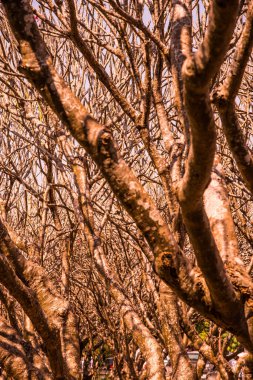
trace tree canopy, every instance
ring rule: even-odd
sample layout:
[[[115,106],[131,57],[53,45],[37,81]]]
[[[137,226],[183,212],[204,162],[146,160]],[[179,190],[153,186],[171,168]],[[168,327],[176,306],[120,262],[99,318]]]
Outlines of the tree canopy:
[[[166,380],[164,357],[169,355],[172,368],[171,379],[200,379],[207,361],[214,365],[221,379],[237,379],[242,366],[246,380],[253,378],[253,257],[252,210],[253,192],[252,87],[253,1],[223,0],[106,0],[51,0],[1,0],[0,65],[0,110],[1,116],[0,151],[0,361],[6,377],[16,379],[89,379],[94,377],[107,358],[114,357],[113,379]],[[187,354],[189,348],[200,351],[197,367],[193,366]],[[244,355],[233,368],[228,362],[242,350]]]

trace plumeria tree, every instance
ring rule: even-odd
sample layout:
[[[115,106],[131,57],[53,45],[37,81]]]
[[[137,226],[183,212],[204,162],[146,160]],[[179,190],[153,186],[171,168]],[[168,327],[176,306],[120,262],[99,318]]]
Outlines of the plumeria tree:
[[[164,358],[168,353],[172,367],[171,379],[200,379],[207,360],[215,365],[221,379],[237,379],[242,366],[247,380],[253,378],[253,314],[252,251],[253,237],[251,232],[253,179],[252,138],[252,86],[253,2],[230,0],[191,1],[79,0],[54,1],[48,0],[1,0],[0,69],[1,148],[0,159],[0,295],[1,307],[0,330],[0,360],[7,379],[86,379],[94,377],[107,357],[114,356],[113,378],[166,380]],[[188,346],[200,352],[197,368],[192,365],[187,354]],[[228,361],[244,350],[245,355],[234,368]]]

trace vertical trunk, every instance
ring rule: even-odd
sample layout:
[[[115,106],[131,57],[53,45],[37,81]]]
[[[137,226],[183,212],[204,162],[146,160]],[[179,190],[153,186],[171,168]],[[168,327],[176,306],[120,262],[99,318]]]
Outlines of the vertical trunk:
[[[174,379],[182,379],[186,378],[190,380],[196,379],[196,371],[192,366],[187,355],[181,333],[181,328],[179,324],[179,312],[177,302],[177,297],[173,291],[163,282],[160,283],[159,292],[157,292],[152,279],[148,273],[150,270],[148,262],[147,264],[147,285],[154,297],[161,323],[162,333],[165,343],[172,365],[173,372],[172,377]]]
[[[120,308],[120,314],[129,332],[131,333],[136,344],[140,349],[146,361],[147,371],[148,380],[165,380],[165,374],[162,351],[160,346],[149,330],[144,324],[139,316],[134,309],[124,290],[118,280],[116,275],[113,271],[108,262],[94,230],[94,224],[93,211],[91,206],[90,197],[89,186],[87,182],[87,175],[82,162],[75,161],[74,168],[75,177],[79,192],[79,203],[84,219],[84,223],[85,231],[90,250],[92,252],[96,266],[100,274],[105,281],[111,295],[118,304]]]
[[[196,372],[192,366],[187,355],[182,339],[181,330],[179,323],[179,312],[177,304],[177,298],[173,291],[165,284],[161,282],[159,291],[160,295],[160,300],[158,308],[161,319],[162,331],[166,344],[171,361],[173,370],[172,379],[183,379],[196,380]]]
[[[205,368],[206,362],[203,357],[203,356],[200,355],[197,362],[197,379],[200,380],[201,380],[201,378],[203,374],[203,372]]]

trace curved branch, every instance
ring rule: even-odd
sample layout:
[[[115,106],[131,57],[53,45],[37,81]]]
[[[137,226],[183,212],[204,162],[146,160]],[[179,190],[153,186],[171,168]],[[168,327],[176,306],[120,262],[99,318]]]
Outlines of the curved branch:
[[[198,264],[205,277],[215,305],[219,313],[231,324],[237,319],[238,300],[228,277],[211,231],[208,219],[203,206],[203,193],[209,182],[216,148],[216,136],[215,125],[209,97],[209,89],[210,81],[219,68],[225,55],[235,25],[238,7],[238,1],[218,1],[213,0],[210,5],[209,22],[208,28],[203,42],[196,53],[192,57],[188,57],[183,65],[184,99],[190,126],[191,140],[189,153],[184,176],[178,187],[178,198],[182,209],[183,219],[196,255]],[[228,301],[224,309],[224,297]]]
[[[68,302],[61,298],[54,286],[48,279],[43,269],[38,265],[26,259],[16,247],[13,243],[4,224],[0,221],[0,231],[1,235],[0,248],[0,263],[1,283],[8,289],[10,293],[20,304],[38,332],[43,340],[47,348],[47,353],[51,367],[57,379],[64,375],[67,379],[71,380],[78,376],[79,368],[79,347],[77,334],[75,317],[71,311]],[[72,353],[68,355],[72,350]]]
[[[44,364],[42,358],[40,358],[38,354],[27,342],[23,340],[13,328],[9,326],[2,317],[0,320],[0,357],[1,365],[5,370],[10,378],[17,380],[49,380],[54,379]]]
[[[132,171],[121,157],[109,129],[99,124],[87,111],[58,74],[52,64],[51,58],[47,51],[47,47],[41,37],[32,13],[28,0],[23,0],[22,7],[17,0],[8,1],[3,0],[4,5],[14,33],[19,43],[22,56],[22,69],[30,80],[48,103],[68,127],[72,134],[91,156],[112,188],[114,193],[134,220],[148,242],[156,257],[156,268],[160,275],[164,277],[165,281],[170,284],[181,297],[188,300],[187,302],[194,303],[202,309],[210,310],[210,299],[208,295],[203,294],[200,299],[195,287],[194,275],[189,266],[188,261],[178,247],[168,227],[153,202]],[[208,304],[208,309],[205,304]]]
[[[28,0],[23,0],[21,5],[17,0],[8,1],[2,0],[14,33],[19,43],[23,60],[21,68],[46,101],[54,110],[69,129],[78,142],[83,146],[97,164],[115,194],[141,231],[148,242],[154,253],[156,270],[161,278],[174,289],[177,294],[184,300],[209,318],[233,331],[231,321],[237,312],[238,304],[235,294],[226,274],[223,265],[212,237],[206,216],[203,210],[201,199],[209,178],[215,149],[215,139],[213,135],[213,124],[212,115],[210,120],[210,107],[207,95],[202,89],[198,89],[202,93],[200,97],[204,108],[197,104],[199,97],[188,99],[187,111],[191,117],[192,127],[195,138],[193,145],[197,150],[195,143],[200,130],[204,137],[200,150],[202,154],[198,160],[204,160],[203,151],[209,148],[205,132],[211,135],[211,156],[207,160],[207,174],[194,180],[196,197],[193,192],[193,199],[187,196],[186,200],[180,199],[185,219],[200,264],[212,293],[211,297],[204,280],[199,278],[178,246],[157,208],[132,171],[121,157],[113,139],[111,131],[97,122],[86,110],[57,73],[52,64],[51,58],[37,28]],[[245,339],[245,347],[252,349],[248,334],[239,324],[240,332]],[[197,93],[186,80],[186,95]],[[196,119],[194,115],[196,109],[200,110],[200,114]],[[224,308],[224,297],[228,300],[228,307]],[[206,120],[209,128],[204,128],[203,124]],[[190,109],[189,102],[194,104],[194,109]],[[189,166],[196,162],[189,160]],[[205,247],[209,247],[208,253]]]
[[[236,113],[235,104],[235,99],[241,84],[245,69],[251,53],[253,44],[253,1],[251,0],[248,7],[248,11],[246,15],[246,22],[235,54],[231,69],[223,85],[214,96],[213,100],[218,109],[222,124],[223,129],[230,149],[247,187],[253,195],[253,158],[252,153],[247,146],[246,140],[241,127]]]

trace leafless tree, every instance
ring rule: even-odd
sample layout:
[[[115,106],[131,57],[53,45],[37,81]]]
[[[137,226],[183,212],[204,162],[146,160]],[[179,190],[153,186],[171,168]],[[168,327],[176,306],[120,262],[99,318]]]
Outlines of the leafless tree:
[[[164,356],[169,354],[172,366],[171,379],[200,379],[206,362],[214,363],[221,379],[237,379],[242,366],[247,380],[253,377],[253,345],[252,220],[253,168],[252,149],[252,85],[253,1],[220,0],[168,1],[114,0],[102,1],[1,0],[0,69],[1,150],[0,159],[0,302],[0,360],[7,379],[74,379],[95,377],[105,351],[114,357],[113,378],[165,380]],[[190,362],[186,350],[189,346],[201,352],[196,369]],[[196,325],[208,320],[208,333],[205,339],[199,336]],[[235,368],[230,367],[229,360],[244,349],[245,355]],[[238,344],[233,354],[227,349],[236,336]],[[81,375],[81,356],[85,360]],[[89,367],[91,357],[96,361]]]

